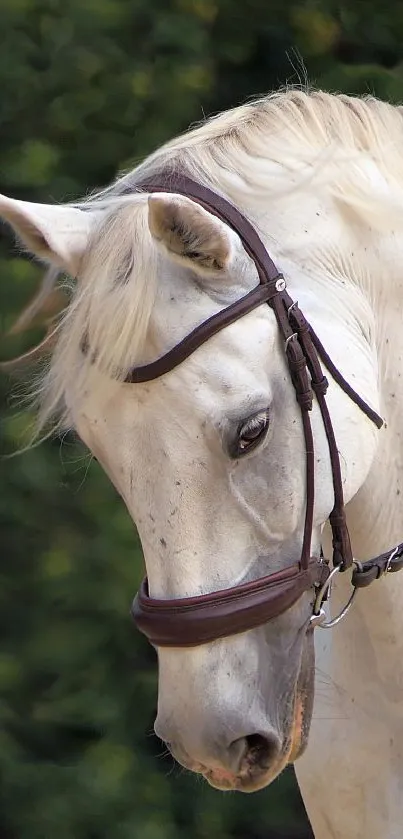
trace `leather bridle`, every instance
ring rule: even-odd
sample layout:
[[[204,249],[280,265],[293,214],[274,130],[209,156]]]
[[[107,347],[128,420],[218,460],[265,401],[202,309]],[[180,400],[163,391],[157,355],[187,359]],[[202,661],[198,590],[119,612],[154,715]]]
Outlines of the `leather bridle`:
[[[311,591],[313,611],[310,626],[332,626],[346,613],[346,608],[333,621],[327,621],[322,605],[328,594],[330,580],[337,571],[344,572],[352,568],[353,593],[388,572],[403,568],[403,544],[362,564],[354,560],[346,521],[339,454],[326,399],[328,381],[322,372],[321,361],[336,383],[379,429],[384,421],[351,387],[335,366],[297,304],[288,294],[284,277],[277,269],[253,226],[234,206],[221,196],[184,175],[168,172],[149,178],[134,189],[147,193],[172,193],[187,196],[224,222],[238,234],[245,250],[255,264],[260,284],[240,299],[206,320],[160,358],[148,364],[132,369],[125,381],[131,383],[149,382],[173,370],[213,335],[265,302],[273,309],[284,345],[287,364],[301,414],[306,454],[306,512],[300,561],[270,575],[231,588],[193,597],[165,600],[150,597],[146,578],[133,602],[132,614],[137,626],[154,645],[181,647],[195,646],[246,631],[264,624],[288,610],[306,592]],[[329,517],[333,545],[332,572],[325,558],[310,555],[315,495],[314,474],[314,444],[310,416],[314,396],[318,403],[328,442],[334,493],[334,507]],[[125,192],[134,192],[132,186]]]

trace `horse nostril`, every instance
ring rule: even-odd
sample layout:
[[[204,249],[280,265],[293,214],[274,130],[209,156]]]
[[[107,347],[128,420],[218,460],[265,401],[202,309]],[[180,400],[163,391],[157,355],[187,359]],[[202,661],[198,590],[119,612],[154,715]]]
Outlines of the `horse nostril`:
[[[259,733],[247,735],[236,740],[231,743],[228,750],[226,762],[226,767],[236,774],[242,772],[266,771],[275,766],[281,752],[281,742],[279,737],[274,731],[263,735]]]
[[[263,769],[268,769],[277,759],[281,749],[281,744],[279,738],[275,733],[265,735],[257,734],[246,735],[245,739],[247,748],[244,758],[250,765],[255,765]]]

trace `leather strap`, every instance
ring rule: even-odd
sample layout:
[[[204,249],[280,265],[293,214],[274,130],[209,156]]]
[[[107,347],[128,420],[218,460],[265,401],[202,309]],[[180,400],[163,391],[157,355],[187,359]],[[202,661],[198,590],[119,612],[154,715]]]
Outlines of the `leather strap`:
[[[361,563],[357,563],[352,576],[352,585],[356,588],[365,588],[373,582],[388,573],[392,573],[397,572],[403,569],[403,543],[399,543],[395,548],[367,561]]]
[[[330,514],[329,519],[332,531],[333,553],[333,566],[339,566],[341,571],[351,567],[353,563],[353,557],[345,513],[341,471],[339,455],[334,431],[326,401],[326,394],[328,387],[328,382],[322,371],[320,361],[311,337],[310,327],[299,307],[289,298],[288,303],[290,315],[290,321],[294,326],[302,346],[311,378],[312,387],[315,393],[320,409],[328,443],[331,464],[334,495],[334,507]]]
[[[277,294],[275,283],[282,276],[277,274],[271,281],[256,287],[250,292],[239,300],[210,317],[196,328],[174,347],[162,356],[154,361],[145,365],[136,367],[131,370],[125,379],[126,383],[141,383],[153,380],[165,374],[180,364],[211,337],[255,308],[265,302],[269,302],[272,297]]]
[[[273,261],[270,257],[255,228],[237,208],[222,196],[210,189],[194,181],[187,176],[171,172],[165,172],[145,180],[136,186],[137,191],[149,193],[162,193],[179,194],[190,198],[230,226],[239,236],[246,251],[255,263],[259,277],[260,283],[265,283],[278,277],[279,273]],[[134,190],[129,187],[125,191],[130,193]]]
[[[172,600],[150,599],[148,591],[148,580],[144,579],[132,605],[132,615],[138,629],[146,635],[150,642],[156,646],[172,646],[191,647],[210,642],[216,639],[240,633],[264,624],[286,611],[301,597],[303,593],[323,584],[328,574],[327,566],[319,559],[311,559],[308,570],[303,570],[297,565],[230,589],[213,592],[207,595]]]
[[[309,326],[310,336],[319,356],[327,369],[339,386],[360,409],[376,426],[379,429],[383,427],[384,421],[380,415],[376,412],[362,399],[345,379],[340,372],[335,366],[320,340],[310,325]]]

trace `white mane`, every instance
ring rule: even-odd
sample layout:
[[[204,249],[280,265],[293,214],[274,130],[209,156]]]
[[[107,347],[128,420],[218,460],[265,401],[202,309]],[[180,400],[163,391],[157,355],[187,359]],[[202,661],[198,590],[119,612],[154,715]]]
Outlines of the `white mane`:
[[[355,210],[358,217],[369,216],[376,224],[383,225],[387,211],[401,214],[403,205],[403,110],[370,98],[362,99],[292,89],[275,93],[262,99],[221,114],[168,143],[107,189],[76,205],[88,211],[99,210],[99,223],[81,267],[79,282],[58,331],[58,340],[48,369],[35,387],[35,397],[39,404],[40,426],[52,418],[68,424],[64,400],[66,383],[71,380],[78,395],[85,389],[94,358],[93,353],[83,356],[81,348],[84,337],[89,336],[91,348],[95,348],[97,364],[110,378],[121,379],[134,364],[140,361],[157,291],[158,255],[148,230],[146,197],[134,191],[145,177],[168,168],[176,168],[224,195],[251,217],[258,216],[269,196],[287,199],[292,191],[303,188],[331,190],[335,197]],[[375,201],[371,193],[371,177],[375,167],[385,180],[385,204],[379,205],[379,189]]]

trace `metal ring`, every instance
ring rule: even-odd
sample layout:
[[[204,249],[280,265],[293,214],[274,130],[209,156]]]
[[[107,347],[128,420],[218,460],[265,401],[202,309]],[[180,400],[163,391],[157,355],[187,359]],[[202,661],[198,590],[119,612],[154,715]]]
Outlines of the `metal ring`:
[[[346,615],[350,609],[358,590],[354,585],[352,592],[348,601],[338,614],[333,618],[326,620],[326,614],[323,606],[324,598],[330,587],[334,577],[342,570],[337,565],[331,572],[326,580],[319,590],[316,596],[313,609],[313,614],[311,618],[311,626],[325,629],[329,629],[337,625]],[[353,564],[359,569],[360,563],[353,559]]]
[[[298,333],[294,332],[293,334],[288,337],[285,341],[285,350],[287,350],[288,344],[293,340],[297,339],[298,337]]]

